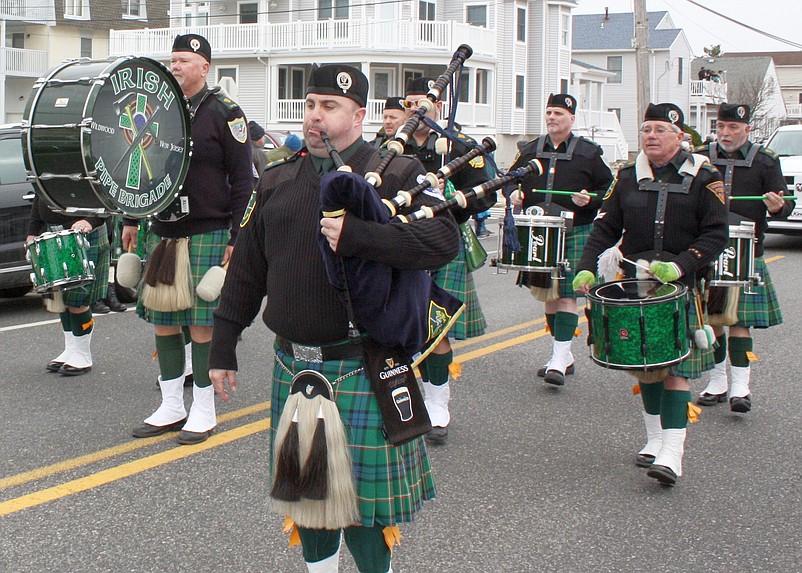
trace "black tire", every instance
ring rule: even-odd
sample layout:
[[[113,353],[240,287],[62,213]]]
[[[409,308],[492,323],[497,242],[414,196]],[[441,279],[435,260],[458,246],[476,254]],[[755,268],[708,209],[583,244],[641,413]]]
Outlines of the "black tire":
[[[20,287],[16,287],[4,288],[0,289],[0,298],[18,298],[23,296],[30,292],[33,286],[22,286]]]

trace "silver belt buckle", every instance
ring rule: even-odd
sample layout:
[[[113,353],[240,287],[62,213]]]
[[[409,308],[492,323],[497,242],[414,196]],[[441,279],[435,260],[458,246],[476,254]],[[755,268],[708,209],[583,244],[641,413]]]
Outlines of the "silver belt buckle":
[[[321,347],[306,346],[294,343],[291,343],[293,352],[293,357],[298,360],[317,363],[322,363],[323,361]]]

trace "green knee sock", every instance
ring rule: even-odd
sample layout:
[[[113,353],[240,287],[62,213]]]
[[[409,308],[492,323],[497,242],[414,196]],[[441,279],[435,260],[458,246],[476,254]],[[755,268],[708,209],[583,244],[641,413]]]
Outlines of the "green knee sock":
[[[753,348],[753,339],[750,337],[731,337],[729,339],[729,355],[731,365],[737,367],[749,367],[750,363],[746,352],[751,352]]]
[[[194,385],[200,388],[210,387],[211,383],[208,372],[209,370],[208,362],[210,346],[210,342],[204,343],[199,343],[192,341],[192,363],[193,369]]]
[[[438,354],[432,353],[426,358],[427,370],[429,376],[428,381],[437,387],[448,383],[449,372],[448,367],[453,362],[453,351],[449,350],[446,354]]]
[[[714,361],[717,365],[725,361],[727,356],[727,337],[726,333],[722,333],[720,336],[716,337],[717,345],[714,350]]]
[[[71,329],[75,337],[83,336],[92,333],[94,322],[91,310],[87,310],[78,314],[70,313]]]
[[[377,525],[373,527],[361,527],[357,526],[349,527],[344,530],[344,539],[348,548],[352,555],[360,573],[387,573],[390,567],[390,551],[385,541],[383,532],[384,526]]]
[[[162,380],[172,380],[183,376],[185,367],[184,362],[184,340],[181,334],[164,336],[156,336],[155,341],[158,357],[161,376]]]
[[[555,323],[555,313],[546,313],[545,315],[546,321],[549,331],[552,336],[554,335]]]
[[[663,392],[660,414],[661,416],[661,424],[663,429],[684,429],[687,425],[687,418],[688,404],[692,399],[691,391],[668,390]]]
[[[557,312],[554,321],[554,330],[553,332],[555,340],[561,342],[570,341],[573,339],[576,328],[578,324],[578,315],[574,313],[564,312]]]
[[[661,381],[655,383],[647,384],[640,382],[639,384],[640,392],[644,408],[647,414],[654,415],[659,415],[661,412],[661,404],[664,387],[664,383]]]
[[[426,359],[418,364],[418,368],[420,372],[421,378],[422,381],[427,382],[429,381],[428,363]]]
[[[62,329],[65,332],[71,332],[72,330],[71,313],[65,309],[59,316],[61,321]]]
[[[341,530],[311,529],[297,527],[301,541],[304,560],[309,563],[314,563],[321,561],[334,555],[340,546]]]

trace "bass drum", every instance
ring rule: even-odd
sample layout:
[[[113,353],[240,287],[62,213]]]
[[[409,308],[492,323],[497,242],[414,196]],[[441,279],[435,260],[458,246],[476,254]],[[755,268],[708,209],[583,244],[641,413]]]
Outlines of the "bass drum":
[[[189,104],[176,80],[163,64],[149,58],[129,56],[115,59],[68,61],[37,80],[27,103],[22,124],[22,143],[26,166],[41,199],[56,211],[80,215],[119,213],[139,219],[154,214],[170,204],[180,191],[189,165],[191,148]]]

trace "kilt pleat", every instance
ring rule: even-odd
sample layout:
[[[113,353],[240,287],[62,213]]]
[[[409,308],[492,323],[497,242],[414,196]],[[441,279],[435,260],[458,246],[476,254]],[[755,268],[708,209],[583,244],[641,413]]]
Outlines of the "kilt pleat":
[[[691,297],[688,312],[689,334],[691,337],[692,352],[688,358],[670,368],[671,375],[685,377],[691,379],[700,378],[704,372],[714,368],[714,348],[702,349],[695,344],[693,337],[694,331],[698,329],[698,319],[695,305],[693,301],[694,292],[692,290],[690,294]],[[704,316],[704,323],[708,322],[706,314]]]
[[[220,264],[230,237],[230,232],[227,228],[191,236],[189,242],[189,253],[193,290],[211,267]],[[154,325],[169,326],[182,326],[186,325],[213,326],[213,312],[217,307],[220,299],[208,302],[196,296],[193,306],[185,310],[173,312],[162,312],[144,308],[141,296],[137,303],[137,314]],[[161,239],[161,237],[152,232],[148,234],[147,253],[151,253]]]
[[[276,362],[273,375],[270,434],[270,467],[272,472],[276,428],[289,393],[293,374],[307,369],[321,372],[334,386],[336,403],[347,432],[353,472],[361,517],[361,526],[370,527],[377,525],[388,526],[411,521],[424,502],[435,497],[434,480],[423,438],[419,438],[397,447],[390,445],[382,434],[382,417],[361,359],[354,359],[316,363],[296,360],[276,347]]]
[[[592,228],[592,224],[587,225],[574,226],[572,230],[566,234],[565,245],[565,258],[569,264],[569,268],[564,271],[565,278],[560,279],[559,290],[559,298],[577,298],[577,295],[573,289],[572,283],[584,248]]]
[[[87,259],[94,264],[94,281],[80,287],[62,291],[63,303],[67,306],[75,308],[87,306],[107,296],[109,278],[110,256],[110,248],[106,224],[104,223],[86,235],[90,245],[87,251]]]
[[[738,322],[733,326],[744,327],[752,327],[762,329],[782,324],[783,320],[777,295],[766,264],[763,257],[755,257],[755,272],[761,276],[764,284],[753,288],[754,294],[746,294],[743,288],[740,289],[738,308]]]
[[[473,277],[468,271],[464,244],[462,243],[457,257],[443,267],[431,272],[433,278],[436,284],[463,302],[466,307],[464,311],[457,320],[449,333],[449,337],[459,340],[484,335],[487,324],[480,304]]]

